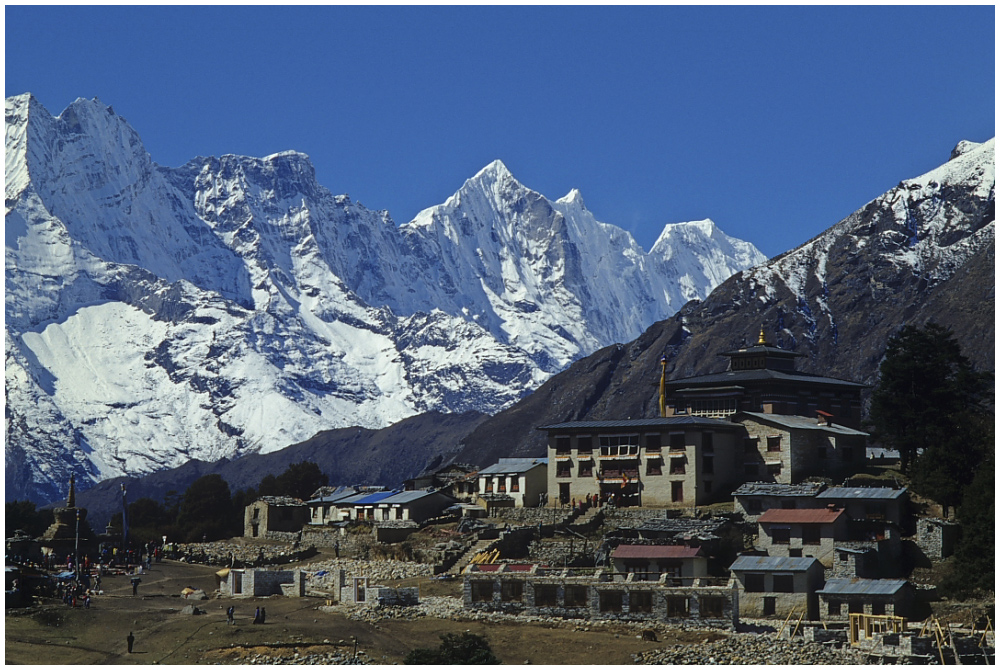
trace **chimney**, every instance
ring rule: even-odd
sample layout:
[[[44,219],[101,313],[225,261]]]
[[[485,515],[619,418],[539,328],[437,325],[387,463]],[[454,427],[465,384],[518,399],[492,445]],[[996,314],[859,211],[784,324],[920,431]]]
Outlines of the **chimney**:
[[[833,426],[833,415],[821,410],[816,410],[817,418],[817,424],[823,426]]]

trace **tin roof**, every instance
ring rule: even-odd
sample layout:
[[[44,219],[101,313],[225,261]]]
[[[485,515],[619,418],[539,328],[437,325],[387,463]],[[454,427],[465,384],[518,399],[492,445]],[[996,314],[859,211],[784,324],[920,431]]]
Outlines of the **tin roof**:
[[[909,582],[905,580],[897,579],[883,579],[837,578],[827,580],[825,586],[816,593],[828,595],[893,595]]]
[[[701,555],[700,547],[689,547],[681,545],[631,545],[625,544],[617,547],[612,553],[612,559],[631,559],[635,558],[646,559],[659,559],[663,558],[670,559],[693,558]]]
[[[902,498],[906,493],[906,489],[894,489],[886,487],[833,487],[827,489],[816,496],[817,499],[823,499],[844,500],[848,499],[861,500],[892,500]]]
[[[421,491],[405,491],[396,493],[379,501],[382,504],[406,504],[425,497],[435,495],[445,495],[435,491]]]
[[[816,509],[779,509],[773,508],[764,512],[758,519],[759,523],[806,524],[820,524],[831,523],[844,514],[844,510],[824,508]]]
[[[752,555],[739,556],[729,569],[733,571],[777,571],[788,572],[807,571],[815,565],[822,566],[816,558],[810,557],[750,556]]]
[[[479,475],[519,474],[527,471],[539,465],[546,466],[548,458],[540,457],[542,458],[500,458],[497,463],[479,471]]]

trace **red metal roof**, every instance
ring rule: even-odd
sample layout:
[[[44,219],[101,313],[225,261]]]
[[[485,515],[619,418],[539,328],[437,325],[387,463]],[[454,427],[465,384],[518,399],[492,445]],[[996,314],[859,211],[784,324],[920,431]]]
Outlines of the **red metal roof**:
[[[758,518],[759,523],[814,524],[832,523],[844,513],[843,509],[832,509],[827,508],[811,509],[781,509],[771,508]]]
[[[671,559],[690,558],[702,555],[699,548],[680,545],[619,545],[612,554],[613,559],[654,559],[667,558]]]

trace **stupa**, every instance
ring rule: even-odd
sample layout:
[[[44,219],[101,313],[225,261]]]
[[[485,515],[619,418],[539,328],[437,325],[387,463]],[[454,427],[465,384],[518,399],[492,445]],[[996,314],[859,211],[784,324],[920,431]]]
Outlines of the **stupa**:
[[[61,562],[68,556],[73,556],[77,546],[77,535],[79,531],[79,549],[81,558],[92,549],[94,538],[86,519],[88,509],[75,507],[75,477],[70,475],[69,492],[66,507],[60,507],[53,509],[54,521],[39,539],[43,554],[54,554],[56,562]]]

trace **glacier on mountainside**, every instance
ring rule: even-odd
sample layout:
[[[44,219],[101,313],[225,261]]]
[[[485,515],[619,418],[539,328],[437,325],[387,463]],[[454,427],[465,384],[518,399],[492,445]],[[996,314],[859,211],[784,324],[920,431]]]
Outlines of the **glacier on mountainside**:
[[[594,219],[576,190],[554,202],[518,183],[499,160],[485,167],[442,204],[428,208],[403,226],[319,185],[307,155],[292,150],[260,158],[239,156],[199,157],[173,169],[154,164],[133,127],[98,100],[77,100],[55,118],[27,93],[6,100],[5,333],[7,416],[5,455],[8,498],[55,499],[64,492],[71,472],[82,482],[176,466],[193,458],[209,460],[283,448],[325,429],[348,426],[380,427],[428,410],[494,412],[514,402],[574,360],[611,343],[628,341],[690,300],[703,297],[728,276],[766,260],[751,244],[727,237],[709,221],[668,225],[648,254],[625,230]]]

